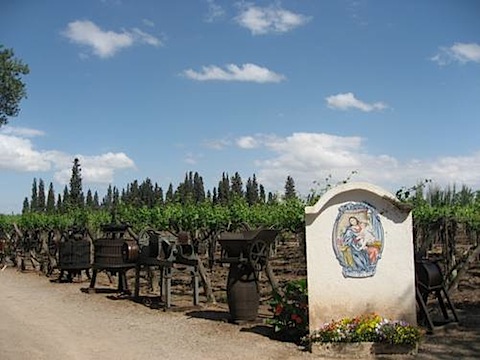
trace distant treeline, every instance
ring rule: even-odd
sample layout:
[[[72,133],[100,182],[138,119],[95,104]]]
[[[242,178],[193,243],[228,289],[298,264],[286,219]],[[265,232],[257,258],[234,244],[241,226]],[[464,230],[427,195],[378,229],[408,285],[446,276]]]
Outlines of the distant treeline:
[[[245,185],[238,171],[231,178],[227,173],[223,173],[216,188],[205,190],[203,179],[198,172],[190,172],[186,174],[184,180],[175,188],[171,182],[166,191],[155,182],[147,178],[141,182],[135,180],[122,189],[110,185],[105,194],[101,199],[97,191],[88,189],[85,194],[83,190],[80,164],[79,160],[75,158],[69,186],[65,185],[62,193],[56,194],[52,181],[46,191],[44,179],[33,178],[31,195],[23,200],[22,214],[33,213],[61,214],[76,209],[103,210],[112,210],[121,205],[127,206],[152,208],[169,204],[200,204],[205,203],[227,205],[234,199],[244,199],[248,205],[261,204],[274,204],[281,200],[287,200],[297,197],[294,179],[288,175],[285,184],[284,193],[280,194],[266,191],[264,186],[258,182],[255,174],[247,179]]]

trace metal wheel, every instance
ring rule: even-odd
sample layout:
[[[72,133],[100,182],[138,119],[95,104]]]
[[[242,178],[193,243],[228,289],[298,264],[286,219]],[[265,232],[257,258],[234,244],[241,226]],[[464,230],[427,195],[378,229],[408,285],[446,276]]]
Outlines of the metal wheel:
[[[144,297],[142,300],[142,302],[145,306],[150,307],[151,307],[152,303],[152,302],[151,298],[147,297]]]
[[[250,263],[255,270],[258,271],[262,270],[266,264],[268,259],[268,255],[269,247],[265,241],[261,240],[255,240],[252,244],[250,248],[249,255],[249,259]]]
[[[158,239],[153,229],[149,228],[144,228],[146,229],[141,230],[138,236],[138,242],[140,249],[140,254],[146,257],[157,258],[159,254],[159,250]]]

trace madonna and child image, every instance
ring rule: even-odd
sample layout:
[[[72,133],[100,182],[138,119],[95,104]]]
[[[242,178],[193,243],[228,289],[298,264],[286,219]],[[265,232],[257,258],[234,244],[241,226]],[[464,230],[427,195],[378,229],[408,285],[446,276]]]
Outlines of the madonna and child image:
[[[342,269],[343,277],[361,278],[374,276],[376,271],[377,264],[381,257],[384,246],[384,234],[379,215],[376,209],[366,203],[360,202],[346,204],[340,207],[333,229],[333,248],[337,259]]]

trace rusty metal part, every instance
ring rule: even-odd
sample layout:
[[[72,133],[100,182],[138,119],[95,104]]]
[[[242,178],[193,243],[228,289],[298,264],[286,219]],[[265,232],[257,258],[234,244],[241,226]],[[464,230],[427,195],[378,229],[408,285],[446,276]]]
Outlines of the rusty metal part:
[[[125,263],[134,263],[138,260],[139,256],[139,247],[138,242],[132,239],[128,239],[130,240],[125,240],[122,246],[121,253],[122,251],[122,258]]]

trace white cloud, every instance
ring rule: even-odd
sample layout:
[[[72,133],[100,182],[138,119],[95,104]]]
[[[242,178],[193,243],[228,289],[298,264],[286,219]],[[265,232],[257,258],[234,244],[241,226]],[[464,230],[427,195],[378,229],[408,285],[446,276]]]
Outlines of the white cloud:
[[[107,184],[113,182],[115,172],[119,170],[130,169],[134,168],[135,166],[134,162],[123,152],[115,153],[109,152],[104,154],[92,156],[78,155],[69,158],[68,168],[63,160],[62,164],[62,168],[57,171],[55,175],[55,178],[58,182],[66,184],[69,180],[71,175],[71,169],[74,158],[78,158],[81,164],[82,178],[82,182],[89,183]]]
[[[197,164],[199,159],[203,157],[201,154],[189,152],[185,154],[184,162],[190,165],[194,165]]]
[[[45,157],[45,153],[34,149],[32,142],[28,139],[17,136],[0,134],[0,168],[2,171],[7,170],[20,171],[18,172],[29,171],[45,171],[50,170],[51,164]]]
[[[78,20],[69,23],[66,29],[61,33],[72,42],[78,44],[85,46],[91,50],[96,55],[102,58],[106,58],[111,57],[117,53],[121,49],[130,47],[136,43],[142,43],[154,46],[159,46],[163,44],[159,39],[136,28],[130,31],[124,30],[121,32],[108,31],[102,30],[99,26],[88,20]]]
[[[121,152],[116,153],[110,152],[104,154],[93,156],[73,155],[54,150],[37,150],[31,140],[25,137],[32,134],[43,133],[33,129],[17,128],[10,128],[6,131],[2,130],[0,134],[0,170],[5,171],[28,172],[42,172],[53,171],[55,180],[63,184],[67,184],[70,178],[74,158],[79,158],[82,171],[82,180],[86,183],[111,183],[116,171],[135,167],[134,162],[125,154]],[[9,135],[4,132],[21,135]]]
[[[245,137],[238,138],[236,141],[237,146],[244,149],[252,149],[257,147],[258,146],[258,142],[256,138],[252,136],[243,136]]]
[[[430,59],[435,62],[436,62],[440,65],[447,65],[454,62],[458,62],[463,64],[469,62],[473,62],[480,63],[480,45],[475,43],[456,43],[450,47],[441,47],[439,52]]]
[[[310,21],[310,17],[292,12],[284,9],[277,5],[271,5],[267,7],[259,7],[252,4],[242,4],[239,15],[234,19],[239,25],[248,29],[254,35],[262,35],[270,33],[284,33],[303,25]]]
[[[290,175],[294,178],[297,191],[303,195],[307,195],[313,187],[318,189],[314,182],[325,186],[324,179],[331,176],[331,185],[344,180],[355,172],[350,181],[365,181],[377,184],[393,192],[404,186],[414,185],[420,181],[430,179],[434,182],[443,186],[455,183],[464,184],[473,188],[480,188],[480,151],[470,156],[450,157],[423,160],[413,159],[403,162],[387,154],[370,154],[364,146],[365,139],[355,136],[339,136],[321,133],[295,133],[286,137],[279,137],[256,135],[243,137],[254,144],[261,150],[262,160],[256,160],[254,165],[257,169],[257,179],[269,190],[283,192],[286,177]]]
[[[219,5],[215,3],[215,0],[206,0],[208,7],[208,12],[206,16],[205,17],[205,21],[209,23],[213,22],[224,17],[225,15],[225,10]]]
[[[382,102],[378,102],[371,104],[369,104],[357,99],[353,93],[350,92],[341,94],[333,95],[326,98],[327,104],[329,108],[342,110],[357,109],[366,112],[377,111],[386,109],[388,106]]]
[[[131,35],[132,34],[135,41],[146,44],[158,47],[162,45],[162,42],[157,38],[152,35],[148,34],[137,28],[133,28],[131,31]]]
[[[214,149],[215,150],[219,150],[223,149],[229,145],[231,144],[230,140],[226,139],[215,139],[213,140],[209,140],[204,142],[204,145],[208,148]]]
[[[3,126],[0,130],[0,134],[1,133],[8,135],[16,135],[22,137],[26,137],[30,138],[32,137],[43,136],[44,132],[40,130],[28,128],[20,127],[13,127],[6,125],[7,126]]]
[[[480,187],[480,151],[469,156],[449,157],[440,158],[430,163],[425,162],[419,165],[428,170],[433,178],[439,179],[443,179],[443,183],[454,183],[465,184],[476,188]]]
[[[209,81],[213,80],[222,81],[235,81],[248,82],[267,83],[271,82],[276,83],[283,81],[286,77],[284,75],[278,74],[264,67],[249,63],[238,66],[234,64],[227,64],[224,69],[214,65],[202,67],[202,71],[198,72],[191,69],[184,70],[182,74],[188,78],[199,81]]]

